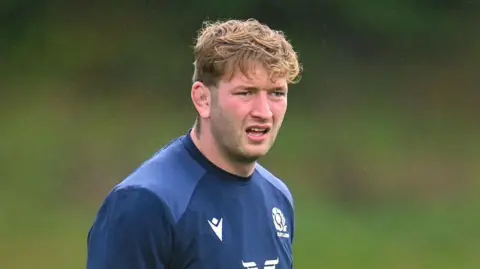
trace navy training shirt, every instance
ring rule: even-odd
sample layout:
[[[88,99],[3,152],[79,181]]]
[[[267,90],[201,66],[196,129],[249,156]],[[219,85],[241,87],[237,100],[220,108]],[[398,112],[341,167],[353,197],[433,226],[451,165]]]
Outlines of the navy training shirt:
[[[258,164],[252,176],[247,178],[238,177],[219,168],[212,163],[197,149],[190,136],[190,132],[172,141],[111,190],[101,206],[88,234],[87,269],[243,269],[293,269],[292,243],[294,232],[294,213],[292,196],[284,183]]]

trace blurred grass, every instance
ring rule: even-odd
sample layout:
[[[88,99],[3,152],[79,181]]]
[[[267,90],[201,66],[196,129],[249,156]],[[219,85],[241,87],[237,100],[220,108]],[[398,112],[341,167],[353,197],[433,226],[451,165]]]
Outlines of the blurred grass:
[[[355,214],[308,203],[300,203],[297,207],[298,225],[297,241],[295,245],[297,268],[453,268],[476,268],[480,263],[475,251],[479,246],[479,236],[476,230],[480,220],[477,215],[478,206],[472,204],[467,208],[460,209],[451,205],[434,208],[420,208],[410,207],[388,208],[379,211]]]

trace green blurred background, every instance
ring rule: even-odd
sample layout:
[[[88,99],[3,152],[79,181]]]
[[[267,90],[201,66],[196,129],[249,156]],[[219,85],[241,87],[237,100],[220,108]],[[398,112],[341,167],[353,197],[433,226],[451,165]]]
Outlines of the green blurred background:
[[[480,197],[478,193],[480,184],[480,92],[480,2],[476,0],[387,0],[297,1],[249,0],[234,2],[209,0],[199,1],[65,1],[4,0],[0,4],[0,269],[85,268],[86,236],[98,208],[107,192],[160,147],[192,126],[195,114],[189,98],[193,61],[191,48],[197,30],[205,19],[253,17],[285,32],[299,53],[305,69],[301,83],[291,87],[288,115],[277,144],[261,162],[288,184],[296,200],[297,224],[295,247],[295,268],[370,269],[480,268]]]

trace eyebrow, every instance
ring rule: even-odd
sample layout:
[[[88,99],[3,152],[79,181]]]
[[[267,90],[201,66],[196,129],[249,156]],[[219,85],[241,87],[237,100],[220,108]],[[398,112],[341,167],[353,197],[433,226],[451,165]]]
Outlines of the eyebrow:
[[[238,86],[233,89],[235,90],[253,90],[255,91],[262,90],[257,87],[251,86]],[[286,87],[280,86],[279,87],[275,87],[267,89],[265,90],[270,91],[286,91],[287,89]]]

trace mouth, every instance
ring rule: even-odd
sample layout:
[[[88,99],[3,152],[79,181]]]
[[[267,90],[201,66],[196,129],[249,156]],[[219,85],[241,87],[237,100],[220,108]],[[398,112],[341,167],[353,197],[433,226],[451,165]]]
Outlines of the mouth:
[[[270,127],[266,126],[251,126],[253,127],[249,127],[246,129],[246,133],[250,136],[256,137],[260,137],[266,134],[270,131]]]

